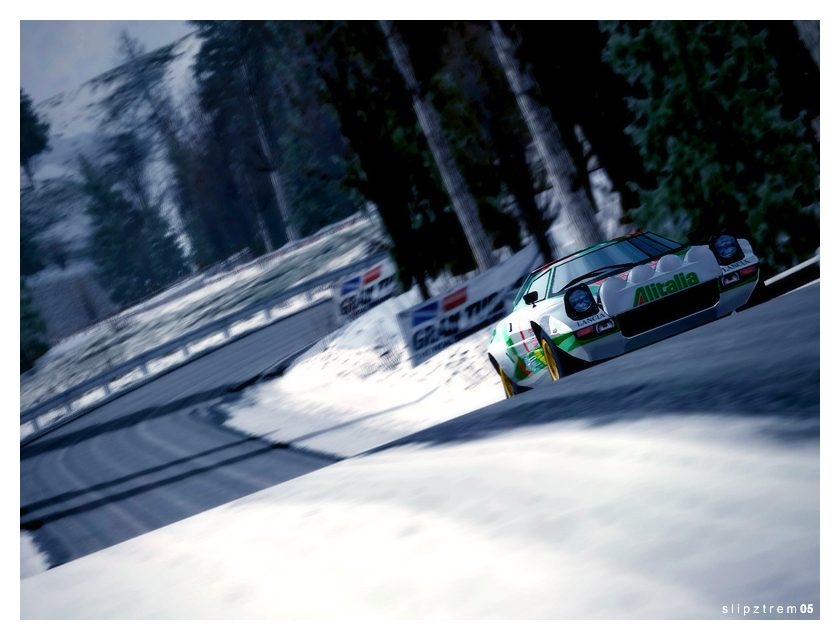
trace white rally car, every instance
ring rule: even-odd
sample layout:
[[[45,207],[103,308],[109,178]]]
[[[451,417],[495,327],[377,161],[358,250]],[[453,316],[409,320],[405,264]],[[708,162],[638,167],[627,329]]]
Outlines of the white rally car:
[[[556,380],[589,364],[616,356],[729,314],[747,302],[758,282],[759,262],[748,241],[724,234],[713,237],[707,245],[686,246],[651,232],[639,232],[596,245],[536,269],[526,279],[514,299],[513,311],[495,326],[488,350],[491,363],[500,377],[506,396],[510,397],[545,381]]]

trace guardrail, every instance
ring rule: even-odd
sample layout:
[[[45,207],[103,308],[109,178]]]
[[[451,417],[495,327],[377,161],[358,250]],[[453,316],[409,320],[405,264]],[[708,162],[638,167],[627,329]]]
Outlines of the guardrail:
[[[787,293],[816,280],[820,278],[820,256],[818,247],[816,254],[811,258],[787,270],[760,282],[749,302],[745,307],[750,307]]]
[[[325,237],[361,223],[369,215],[358,211],[357,213],[345,219],[327,226],[310,236],[286,244],[272,252],[236,265],[232,269],[224,270],[218,265],[214,265],[204,272],[189,275],[175,282],[165,291],[156,293],[109,317],[102,319],[76,333],[85,334],[96,331],[102,326],[127,322],[135,315],[146,312],[169,301],[173,297],[186,295],[222,278],[237,274],[244,270],[254,268],[267,269],[281,261],[290,253],[319,241]],[[21,374],[20,378],[24,380],[35,375],[37,371],[37,366]]]
[[[86,381],[20,412],[21,439],[66,420],[80,411],[99,405],[115,393],[122,393],[160,374],[254,331],[261,329],[285,317],[284,310],[290,300],[304,294],[309,302],[314,302],[317,296],[330,290],[334,281],[382,260],[388,254],[380,253],[297,285],[269,299],[253,304],[143,353]]]
[[[766,280],[764,285],[771,291],[769,292],[778,295],[792,290],[819,278],[820,270],[820,257],[818,248],[815,256],[781,273]]]

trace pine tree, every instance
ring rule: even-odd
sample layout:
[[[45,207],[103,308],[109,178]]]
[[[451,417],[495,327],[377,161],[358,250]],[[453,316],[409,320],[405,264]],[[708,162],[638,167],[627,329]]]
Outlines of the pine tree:
[[[67,258],[68,243],[61,235],[47,232],[55,224],[83,214],[84,208],[83,198],[77,182],[72,175],[44,179],[40,181],[37,189],[25,189],[20,192],[21,275],[32,275],[48,264],[53,263],[62,268]]]
[[[242,140],[229,135],[224,118],[209,114],[196,101],[190,104],[189,130],[185,140],[185,170],[178,175],[179,191],[190,194],[186,199],[193,203],[193,215],[185,219],[192,243],[193,257],[199,267],[206,267],[246,249],[255,256],[265,252],[266,243],[258,221],[266,215],[249,195],[250,186],[242,168],[237,144]]]
[[[20,277],[20,372],[22,373],[32,368],[36,360],[49,349],[45,336],[46,328],[43,320],[32,305],[30,296],[25,286],[24,279]]]
[[[156,149],[161,151],[170,168],[178,194],[177,209],[172,211],[173,223],[176,229],[189,235],[188,220],[195,215],[195,209],[186,192],[178,188],[187,164],[182,137],[184,124],[170,94],[166,80],[170,65],[180,57],[178,42],[147,52],[138,40],[132,38],[126,33],[121,33],[119,52],[122,60],[118,66],[93,79],[92,87],[105,93],[96,105],[102,116],[102,122],[106,131],[129,131],[137,137],[155,143]]]
[[[107,167],[97,167],[84,158],[80,158],[80,171],[83,181],[83,189],[88,199],[87,212],[92,224],[90,255],[95,265],[99,282],[109,291],[111,299],[122,305],[133,303],[160,290],[188,272],[174,235],[157,208],[147,197],[134,192],[131,183],[137,171],[112,162]],[[122,185],[114,170],[124,170]]]
[[[40,118],[34,110],[31,100],[27,94],[21,88],[20,95],[20,166],[23,167],[31,187],[35,186],[31,164],[32,159],[48,148],[49,124]]]
[[[288,194],[288,178],[282,171],[277,155],[274,113],[271,102],[273,73],[277,54],[276,31],[272,23],[264,21],[204,21],[195,23],[202,43],[194,65],[194,74],[198,82],[203,106],[213,109],[234,104],[239,113],[231,122],[248,128],[247,134],[253,143],[260,168],[269,181],[276,212],[282,222],[283,232],[288,240],[295,240],[299,235]],[[266,252],[273,250],[274,244],[261,211],[254,211]]]
[[[304,35],[312,23],[287,22],[273,22],[276,35],[276,67],[272,76],[274,87],[272,105],[278,125],[276,131],[278,153],[285,175],[289,175],[288,192],[296,225],[303,234],[313,233],[325,225],[345,218],[364,204],[349,194],[342,184],[351,155],[334,112],[323,98],[324,88],[316,69],[317,61]]]
[[[199,108],[213,133],[213,139],[198,142],[198,146],[208,148],[214,143],[223,145],[226,167],[219,167],[230,177],[242,201],[240,206],[249,218],[254,218],[258,236],[275,242],[274,221],[280,219],[280,205],[286,208],[285,216],[295,236],[307,235],[332,222],[347,217],[358,207],[341,187],[347,150],[334,114],[321,98],[322,88],[304,32],[309,23],[266,21],[231,22],[200,21],[195,23],[201,44],[193,66]],[[281,233],[279,243],[284,241],[282,226],[278,225]]]
[[[781,269],[812,255],[819,242],[819,161],[802,117],[787,120],[782,113],[783,97],[775,62],[768,49],[764,32],[755,33],[743,22],[656,22],[652,23],[609,24],[609,61],[634,87],[630,105],[637,118],[629,130],[640,150],[647,171],[655,177],[655,188],[639,188],[640,207],[629,212],[638,223],[695,242],[706,242],[711,234],[725,230],[748,237],[771,271]]]

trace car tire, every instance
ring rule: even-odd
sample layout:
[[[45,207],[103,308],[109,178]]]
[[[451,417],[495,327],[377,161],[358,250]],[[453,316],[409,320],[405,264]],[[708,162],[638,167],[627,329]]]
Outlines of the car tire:
[[[562,378],[578,370],[578,368],[569,364],[567,355],[558,348],[543,330],[540,324],[532,321],[531,325],[535,335],[543,352],[546,364],[549,374],[553,381],[557,381]]]
[[[547,337],[542,337],[540,342],[546,363],[546,367],[553,381],[558,381],[563,375],[562,361],[555,345]]]
[[[510,398],[517,395],[517,391],[516,386],[508,377],[502,368],[500,366],[499,371],[500,377],[505,394],[506,398]]]

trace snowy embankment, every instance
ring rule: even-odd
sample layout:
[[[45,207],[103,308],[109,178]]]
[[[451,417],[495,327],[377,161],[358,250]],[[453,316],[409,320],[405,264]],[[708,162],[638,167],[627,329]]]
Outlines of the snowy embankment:
[[[416,618],[769,618],[779,612],[754,614],[748,605],[783,606],[787,618],[819,617],[819,505],[818,370],[818,286],[588,370],[558,385],[490,406],[430,431],[431,437],[370,455],[360,455],[21,581],[22,618],[412,617]],[[305,417],[304,401],[315,416],[294,428],[331,425],[302,435],[301,445],[348,452],[417,428],[465,406],[444,406],[464,396],[501,393],[488,366],[484,378],[449,372],[446,352],[410,373],[405,363],[362,346],[394,347],[395,335],[386,322],[386,306],[341,333],[342,357],[325,348],[309,354],[281,380],[263,386],[250,399],[264,404],[235,410],[233,421],[266,431]],[[483,362],[477,348],[486,331],[449,349],[477,367]],[[283,413],[275,397],[304,392],[307,386],[316,390],[298,398],[297,415]],[[715,358],[702,358],[713,335],[719,350]],[[578,417],[563,419],[560,407],[571,404]],[[390,301],[393,308],[411,303],[407,297]],[[604,394],[605,379],[621,384]],[[782,333],[796,346],[778,341]]]
[[[321,341],[303,355],[283,377],[248,391],[241,402],[228,408],[231,415],[226,425],[276,441],[343,457],[354,455],[499,400],[505,395],[487,359],[488,328],[478,331],[416,367],[412,367],[407,349],[397,323],[396,312],[419,303],[420,299],[416,289],[385,302]]]
[[[37,546],[31,533],[21,530],[20,535],[21,554],[20,573],[21,579],[48,570],[49,564],[47,557]]]
[[[21,581],[21,618],[327,618],[331,617],[488,618],[739,618],[722,611],[731,604],[819,605],[818,556],[811,533],[819,527],[818,448],[797,444],[781,447],[758,436],[772,427],[772,419],[728,418],[726,439],[717,438],[721,416],[679,415],[602,425],[583,420],[554,422],[465,443],[426,447],[412,446],[347,460]]]

